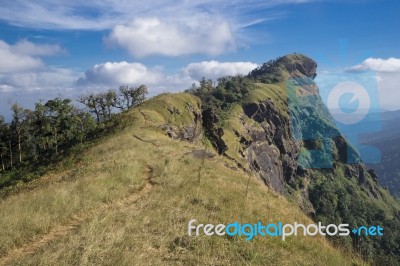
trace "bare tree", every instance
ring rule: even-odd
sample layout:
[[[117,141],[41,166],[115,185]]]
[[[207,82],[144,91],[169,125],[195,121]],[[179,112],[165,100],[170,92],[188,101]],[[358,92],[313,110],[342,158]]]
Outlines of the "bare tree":
[[[99,105],[98,102],[97,96],[93,93],[91,93],[87,95],[83,95],[78,98],[77,101],[85,105],[89,110],[91,112],[95,114],[97,123],[100,123],[101,110]]]
[[[122,86],[121,85],[119,89],[120,101],[120,106],[122,106],[122,109],[129,109],[134,106],[141,103],[146,99],[146,95],[148,94],[148,90],[146,86],[145,85],[141,85],[137,87]]]

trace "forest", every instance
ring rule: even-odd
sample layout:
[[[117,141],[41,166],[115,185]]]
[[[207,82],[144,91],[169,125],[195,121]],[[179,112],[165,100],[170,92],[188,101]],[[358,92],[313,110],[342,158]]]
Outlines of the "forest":
[[[136,87],[120,86],[118,90],[112,89],[105,92],[82,95],[76,101],[83,107],[77,107],[73,100],[58,98],[46,101],[37,102],[33,110],[26,109],[17,103],[11,105],[12,119],[8,123],[0,113],[0,189],[17,183],[30,181],[44,173],[48,165],[61,159],[73,149],[81,147],[88,141],[95,139],[111,130],[116,122],[114,118],[119,112],[123,112],[143,102],[148,94],[148,88],[144,85]]]

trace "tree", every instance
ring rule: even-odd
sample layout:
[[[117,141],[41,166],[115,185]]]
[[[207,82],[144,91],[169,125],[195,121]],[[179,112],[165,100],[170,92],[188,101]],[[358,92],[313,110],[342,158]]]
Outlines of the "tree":
[[[122,109],[128,109],[131,105],[130,89],[129,86],[120,86],[119,89],[119,94],[121,97],[119,98],[119,102],[117,102],[117,106],[115,107]]]
[[[78,102],[84,104],[89,110],[91,112],[96,116],[97,123],[98,123],[112,119],[113,109],[115,107],[122,109],[124,105],[121,105],[121,100],[119,99],[115,90],[111,89],[104,93],[98,93],[96,94],[92,93],[88,95],[78,97]]]
[[[146,86],[145,85],[141,85],[137,87],[121,86],[120,86],[119,90],[119,94],[120,98],[119,99],[116,103],[118,108],[127,110],[141,103],[146,99],[146,95],[148,94],[148,90]]]
[[[214,88],[213,83],[214,82],[210,79],[206,80],[205,77],[201,77],[203,78],[199,81],[200,86],[199,88],[199,92],[203,94],[208,94],[212,92]]]
[[[146,97],[147,93],[148,95],[148,90],[146,86],[144,85],[140,85],[140,86],[136,88],[131,92],[132,104],[130,107],[136,106],[137,105],[145,101]]]
[[[112,115],[113,107],[115,107],[117,104],[117,94],[115,90],[109,89],[106,93],[102,94],[102,95],[104,99],[104,102],[107,112],[108,113],[104,115],[107,116],[107,119],[110,120]]]
[[[5,163],[5,157],[8,150],[7,139],[7,138],[9,135],[9,127],[6,123],[3,116],[1,114],[0,116],[0,156],[1,170],[4,171],[5,171],[6,168]]]
[[[24,133],[24,145],[25,157],[31,157],[36,159],[38,155],[37,144],[37,140],[34,129],[35,121],[35,112],[31,110],[25,108],[24,113],[24,119],[23,123]]]
[[[97,97],[94,93],[91,93],[87,95],[83,95],[78,98],[77,101],[85,105],[89,110],[89,111],[95,115],[97,123],[100,123],[101,111],[101,109],[99,105]]]
[[[16,134],[16,139],[18,148],[19,160],[20,164],[22,161],[22,143],[21,145],[24,126],[23,128],[24,114],[24,110],[22,106],[21,106],[17,103],[16,103],[11,106],[11,109],[13,113],[13,119],[11,123],[11,127],[12,131]]]
[[[35,109],[32,114],[31,129],[31,134],[34,136],[35,140],[35,151],[32,155],[36,160],[37,154],[38,153],[40,153],[44,151],[48,148],[49,148],[49,137],[50,133],[48,127],[49,123],[48,119],[46,115],[46,108],[44,104],[43,104],[41,100],[40,102],[35,104]]]
[[[108,90],[107,92],[101,93],[93,93],[79,97],[77,101],[83,104],[88,108],[90,112],[94,114],[98,123],[110,120],[112,117],[114,112],[113,108],[117,108],[123,110],[127,110],[141,103],[145,100],[148,93],[148,89],[145,85],[141,85],[137,87],[120,86],[118,92],[112,89]]]
[[[71,99],[61,99],[57,98],[53,100],[49,100],[45,105],[46,109],[46,115],[48,119],[50,131],[51,132],[55,153],[58,154],[58,149],[61,143],[65,143],[69,141],[73,138],[74,127],[76,126],[74,117],[72,113],[74,109],[71,104]]]
[[[76,125],[74,129],[75,131],[74,135],[77,141],[82,145],[88,134],[94,130],[96,126],[95,122],[92,116],[88,113],[78,109],[74,108],[73,113],[73,115]]]

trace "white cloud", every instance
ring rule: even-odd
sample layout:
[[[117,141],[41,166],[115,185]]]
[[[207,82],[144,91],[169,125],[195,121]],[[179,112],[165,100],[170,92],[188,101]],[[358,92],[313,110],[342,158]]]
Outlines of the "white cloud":
[[[114,43],[126,49],[132,55],[136,57],[141,57],[153,54],[158,54],[168,56],[175,56],[202,53],[202,54],[217,55],[235,48],[235,41],[231,25],[226,21],[215,17],[200,15],[195,15],[189,19],[171,20],[161,20],[157,18],[138,18],[125,25],[117,25],[112,31],[107,40],[108,43]]]
[[[200,80],[203,77],[212,79],[216,79],[222,76],[232,76],[240,74],[246,75],[252,70],[256,68],[259,65],[249,62],[220,62],[212,60],[213,61],[205,61],[198,63],[192,63],[186,66],[183,71],[186,75],[191,77],[196,80]]]
[[[9,108],[12,103],[17,102],[26,108],[34,108],[34,103],[38,102],[41,99],[46,100],[53,99],[57,97],[67,97],[73,99],[80,95],[81,91],[73,87],[76,78],[79,74],[75,71],[71,69],[57,68],[46,66],[41,67],[43,68],[7,74],[0,74],[0,113],[5,115],[6,117],[10,117],[10,112]]]
[[[47,67],[45,67],[39,70],[19,72],[5,75],[0,75],[0,85],[7,89],[7,91],[22,92],[43,90],[44,91],[53,90],[57,90],[61,91],[66,88],[71,87],[75,80],[78,73],[70,69]]]
[[[162,82],[164,76],[160,70],[156,69],[149,69],[144,65],[140,63],[129,63],[125,61],[121,62],[108,62],[101,64],[96,65],[92,68],[88,70],[84,73],[84,77],[80,77],[77,82],[77,84],[82,85],[109,86],[113,86],[121,84],[156,84]]]
[[[64,88],[67,86],[72,84],[77,75],[74,71],[67,69],[50,67],[45,65],[41,58],[41,57],[54,55],[65,51],[60,46],[56,45],[35,44],[26,40],[22,40],[12,45],[0,40],[0,92],[24,92],[38,90]]]
[[[53,55],[59,53],[63,51],[58,45],[40,45],[32,43],[26,40],[23,40],[13,45],[11,45],[1,40],[0,41],[0,74],[20,72],[29,70],[42,68],[45,65],[39,57],[40,56],[46,56]]]
[[[400,101],[399,103],[400,95],[400,72],[379,72],[377,75],[378,90],[379,94],[379,99],[381,106],[381,108],[393,110],[400,110]]]
[[[14,89],[15,88],[9,85],[4,84],[0,84],[0,92],[4,92],[2,93],[8,92],[12,92]]]
[[[18,54],[33,56],[50,56],[62,53],[65,51],[58,45],[52,45],[42,44],[38,45],[28,41],[29,40],[21,40],[11,47],[12,51]]]
[[[393,58],[384,59],[378,58],[369,58],[365,60],[360,64],[354,66],[347,69],[347,71],[352,72],[357,72],[370,70],[378,72],[400,72],[400,59],[395,58],[391,57]]]
[[[398,100],[400,97],[400,59],[392,57],[387,59],[377,58],[369,58],[365,60],[359,64],[352,67],[346,69],[347,72],[355,72],[372,71],[376,72],[376,78],[378,86],[379,99],[381,108],[386,109],[395,110],[400,109],[400,104]]]
[[[367,85],[365,89],[372,90],[377,87],[377,98],[373,100],[379,100],[379,107],[383,110],[400,110],[400,102],[397,100],[400,99],[400,59],[394,58],[388,58],[388,59],[374,58],[369,58],[354,66],[346,68],[342,71],[338,72],[332,72],[328,71],[319,73],[317,77],[317,82],[320,88],[320,93],[323,98],[326,98],[333,86],[331,86],[340,83],[338,82],[354,81],[364,86]]]
[[[37,0],[33,1],[17,0],[3,0],[0,12],[0,19],[10,24],[22,27],[58,30],[112,30],[111,34],[106,38],[109,42],[125,48],[130,54],[139,57],[155,54],[171,56],[197,54],[217,55],[243,45],[241,41],[247,39],[241,30],[247,27],[275,19],[282,16],[282,11],[271,10],[275,7],[283,4],[298,4],[321,0],[250,0],[246,1],[238,0],[160,0],[138,1],[116,0],[88,1],[73,0],[65,1]]]
[[[140,63],[129,63],[124,61],[122,62],[108,62],[96,65],[92,68],[86,71],[83,76],[78,79],[76,84],[83,87],[101,88],[110,87],[117,87],[120,85],[132,85],[136,86],[142,84],[146,84],[150,89],[150,93],[153,94],[164,91],[181,91],[189,88],[190,85],[196,82],[203,77],[214,79],[223,76],[241,74],[246,74],[258,65],[250,62],[228,62],[206,61],[198,63],[193,63],[189,64],[177,73],[168,75],[161,67],[149,68]]]
[[[140,63],[129,63],[124,61],[122,62],[108,62],[96,65],[87,71],[76,81],[76,85],[80,87],[101,90],[108,88],[116,88],[121,85],[128,85],[137,86],[143,84],[148,86],[152,95],[165,91],[177,91],[186,89],[194,82],[191,78],[180,74],[168,75],[160,67],[150,68]]]
[[[9,45],[4,41],[0,40],[0,73],[12,73],[16,71],[20,71],[38,68],[44,65],[41,60],[25,54],[21,54],[17,53],[13,50],[13,47]]]
[[[314,2],[319,0],[250,0],[246,1],[238,0],[160,0],[138,1],[116,0],[89,1],[73,0],[66,1],[38,0],[34,1],[18,0],[3,0],[0,12],[0,19],[6,21],[11,24],[31,28],[54,29],[70,29],[99,30],[110,29],[117,24],[122,24],[127,22],[133,18],[140,16],[164,18],[167,17],[187,17],[188,14],[199,13],[215,14],[220,15],[224,14],[229,18],[241,16],[246,17],[251,22],[261,18],[259,17],[254,18],[253,11],[264,11],[278,5],[287,4],[299,4],[309,2]],[[267,12],[263,12],[262,20],[271,15]]]

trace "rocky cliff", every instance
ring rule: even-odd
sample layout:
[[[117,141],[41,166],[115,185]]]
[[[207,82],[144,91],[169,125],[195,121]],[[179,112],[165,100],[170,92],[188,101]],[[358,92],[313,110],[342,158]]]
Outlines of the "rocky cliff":
[[[222,112],[212,107],[203,108],[202,115],[203,127],[205,134],[218,153],[228,158],[241,169],[257,176],[270,188],[296,202],[301,209],[316,220],[325,223],[348,223],[353,227],[378,224],[385,226],[388,237],[380,238],[372,238],[355,236],[345,239],[333,239],[346,247],[354,247],[363,252],[367,259],[386,263],[399,262],[399,256],[395,255],[391,257],[386,255],[400,250],[400,240],[399,223],[395,221],[400,218],[400,205],[386,190],[382,189],[378,183],[376,174],[362,163],[358,153],[337,129],[329,112],[321,100],[318,87],[315,82],[317,63],[304,55],[294,54],[271,61],[252,71],[247,78],[254,81],[255,87],[251,89],[236,102],[231,102]],[[222,92],[220,88],[215,101],[223,101],[227,96],[218,98]],[[228,90],[247,91],[234,88],[230,85]]]

